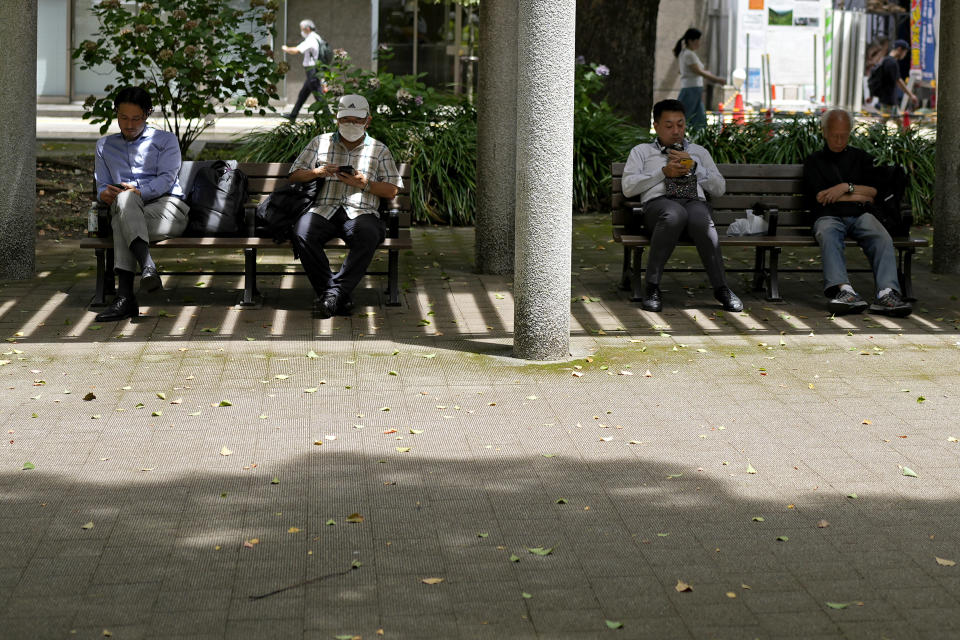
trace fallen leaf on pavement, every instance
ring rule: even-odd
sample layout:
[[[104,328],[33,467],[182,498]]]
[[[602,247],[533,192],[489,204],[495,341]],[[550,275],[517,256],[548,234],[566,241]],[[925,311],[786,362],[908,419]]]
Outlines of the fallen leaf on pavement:
[[[351,523],[360,523],[364,522],[364,517],[358,513],[353,513],[346,518],[346,522]]]
[[[678,592],[692,592],[693,590],[692,585],[689,584],[683,581],[678,579],[678,581],[674,589]]]
[[[827,520],[823,519],[825,520],[820,520],[817,524],[818,529],[819,528],[826,528],[830,526],[830,524]]]
[[[31,462],[27,461],[23,463],[22,470],[33,470],[37,467]]]
[[[618,621],[606,620],[605,622],[606,626],[610,629],[619,629],[624,627],[623,623]]]
[[[537,548],[527,548],[528,552],[534,555],[542,556],[546,556],[552,554],[554,548],[535,547]]]
[[[956,565],[956,562],[951,560],[938,557],[935,557],[937,564],[941,566],[951,567]]]
[[[81,529],[88,530],[94,528],[94,523],[91,521],[81,526]]]
[[[441,583],[445,581],[445,578],[435,577],[431,577],[429,578],[425,578],[421,580],[424,584],[433,585]]]
[[[233,451],[229,450],[228,448],[224,446],[220,451],[220,455],[223,456],[227,456],[232,455]]]
[[[89,392],[81,398],[85,401],[91,401],[97,398],[96,397],[92,392]]]

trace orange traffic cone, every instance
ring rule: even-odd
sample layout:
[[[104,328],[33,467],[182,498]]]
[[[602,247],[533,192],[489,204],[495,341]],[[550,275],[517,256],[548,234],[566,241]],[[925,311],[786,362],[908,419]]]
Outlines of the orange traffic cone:
[[[911,125],[911,119],[908,111],[904,111],[902,119],[902,129],[909,129]]]
[[[733,116],[733,122],[737,124],[744,124],[744,109],[743,96],[738,92],[735,97]]]

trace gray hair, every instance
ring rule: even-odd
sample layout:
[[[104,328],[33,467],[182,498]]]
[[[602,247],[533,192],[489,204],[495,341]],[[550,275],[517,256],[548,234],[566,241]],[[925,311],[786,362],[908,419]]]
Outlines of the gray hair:
[[[311,31],[315,31],[316,29],[315,23],[312,20],[306,19],[300,21],[299,25],[302,30],[305,26],[311,29]]]
[[[846,110],[838,108],[832,108],[823,113],[820,119],[821,125],[821,129],[825,132],[831,121],[835,119],[844,119],[848,127],[848,129],[852,131],[853,127],[853,120],[851,115]]]

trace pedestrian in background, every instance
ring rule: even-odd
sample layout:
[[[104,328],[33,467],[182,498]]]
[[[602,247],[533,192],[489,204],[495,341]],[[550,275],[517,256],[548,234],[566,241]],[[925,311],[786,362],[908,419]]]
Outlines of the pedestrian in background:
[[[291,122],[295,121],[305,101],[312,93],[318,100],[323,88],[323,83],[317,76],[316,64],[321,55],[321,49],[327,46],[321,37],[317,34],[315,25],[312,20],[306,19],[300,22],[301,35],[303,39],[296,47],[282,46],[283,51],[290,55],[302,54],[305,79],[294,107],[288,116]]]
[[[706,114],[703,99],[704,79],[721,85],[725,83],[723,79],[705,70],[696,52],[700,48],[702,32],[695,28],[689,28],[677,42],[673,50],[674,55],[678,58],[681,81],[681,90],[677,99],[683,104],[687,117],[686,125],[690,129],[700,128],[706,125]]]

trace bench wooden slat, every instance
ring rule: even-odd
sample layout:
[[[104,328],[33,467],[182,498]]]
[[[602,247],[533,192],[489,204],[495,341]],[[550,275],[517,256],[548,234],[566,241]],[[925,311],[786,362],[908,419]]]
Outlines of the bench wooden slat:
[[[290,246],[288,242],[277,244],[271,238],[248,237],[176,237],[150,243],[151,247],[191,249],[210,249],[214,248],[229,249],[245,248],[278,249]],[[385,249],[408,248],[412,247],[412,237],[409,229],[400,229],[397,238],[386,238],[378,248]],[[80,241],[80,248],[87,249],[107,249],[113,247],[112,239],[106,238],[85,238]],[[335,238],[327,242],[325,246],[346,246],[341,238]]]
[[[726,183],[725,195],[745,193],[752,194],[803,194],[803,183],[801,179],[792,179],[772,180],[760,178],[727,178]]]
[[[720,196],[710,199],[711,205],[717,209],[738,209],[742,211],[753,207],[758,201],[783,210],[796,210],[804,208],[805,200],[802,196],[786,195],[735,194]]]
[[[249,177],[248,182],[248,193],[252,196],[255,194],[269,194],[288,185],[288,180],[284,177]]]
[[[787,178],[802,179],[803,169],[803,164],[785,164],[781,165],[761,164],[725,164],[717,164],[719,172],[726,178],[755,178],[764,179]]]

